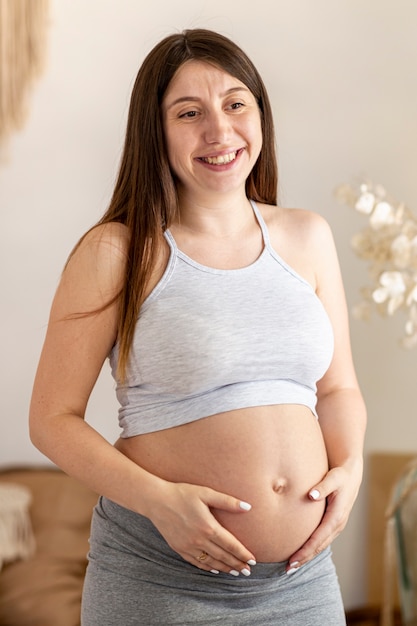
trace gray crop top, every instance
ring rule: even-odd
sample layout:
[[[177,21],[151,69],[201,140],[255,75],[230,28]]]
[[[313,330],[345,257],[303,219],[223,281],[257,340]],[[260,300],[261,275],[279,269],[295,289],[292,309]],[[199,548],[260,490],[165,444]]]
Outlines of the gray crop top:
[[[137,324],[125,384],[117,383],[116,393],[120,403],[119,420],[123,438],[170,428],[222,412],[245,407],[285,404],[307,405],[316,416],[316,382],[323,376],[331,361],[333,350],[333,333],[327,314],[311,286],[282,260],[272,248],[265,223],[256,205],[252,202],[253,209],[263,234],[264,250],[255,262],[241,269],[223,270],[206,267],[194,261],[179,250],[169,230],[164,233],[171,250],[165,273],[142,306]],[[117,343],[110,354],[112,371],[115,378],[118,350]]]

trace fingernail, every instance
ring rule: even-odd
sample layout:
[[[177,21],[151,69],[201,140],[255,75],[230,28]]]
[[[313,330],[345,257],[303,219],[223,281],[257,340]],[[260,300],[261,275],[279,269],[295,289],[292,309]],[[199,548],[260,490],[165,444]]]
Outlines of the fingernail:
[[[244,567],[241,571],[241,573],[245,576],[249,576],[251,575],[251,571],[249,569],[245,568]]]
[[[314,489],[310,491],[309,495],[311,499],[316,500],[320,497],[320,492],[316,489]]]
[[[234,576],[239,576],[239,572],[235,570],[232,570],[228,573]]]
[[[209,571],[213,574],[219,574],[219,571],[214,569],[213,569]]]
[[[240,508],[246,511],[252,510],[250,509],[252,508],[251,505],[249,503],[242,501],[240,503]]]
[[[289,575],[290,575],[296,572],[299,568],[295,567],[296,568],[291,568],[288,570],[287,570],[286,574]]]
[[[256,565],[256,561],[252,559],[248,560],[247,563],[248,565],[252,566]]]
[[[300,565],[298,561],[293,561],[295,562],[290,563],[290,568],[286,571],[287,575],[290,575],[294,573],[299,569]]]

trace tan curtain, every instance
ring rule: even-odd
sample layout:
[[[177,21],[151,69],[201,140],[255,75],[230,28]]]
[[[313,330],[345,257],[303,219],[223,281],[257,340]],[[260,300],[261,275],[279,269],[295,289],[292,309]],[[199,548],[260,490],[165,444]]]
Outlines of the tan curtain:
[[[44,66],[46,37],[47,33],[49,0],[0,0],[0,144],[4,142],[11,133],[23,126],[28,113],[28,97],[34,81],[40,74]]]

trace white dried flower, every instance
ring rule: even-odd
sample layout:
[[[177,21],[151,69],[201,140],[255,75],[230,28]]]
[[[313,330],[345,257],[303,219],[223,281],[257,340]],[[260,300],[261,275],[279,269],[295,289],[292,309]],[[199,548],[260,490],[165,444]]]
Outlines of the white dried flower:
[[[402,343],[407,348],[417,346],[417,219],[405,205],[388,198],[384,187],[367,182],[361,184],[358,189],[346,184],[340,185],[336,193],[338,200],[353,207],[358,212],[369,217],[369,225],[352,237],[352,247],[357,255],[368,262],[369,275],[374,284],[373,287],[363,288],[364,300],[352,310],[354,317],[369,320],[372,304],[380,314],[391,315],[401,309],[406,310],[407,316]]]

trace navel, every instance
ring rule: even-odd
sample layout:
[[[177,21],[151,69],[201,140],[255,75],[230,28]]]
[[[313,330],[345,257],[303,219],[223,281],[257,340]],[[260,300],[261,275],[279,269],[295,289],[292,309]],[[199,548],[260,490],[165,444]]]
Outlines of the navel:
[[[281,477],[274,479],[272,483],[272,488],[275,493],[280,494],[284,494],[288,489],[288,480],[282,477]]]

